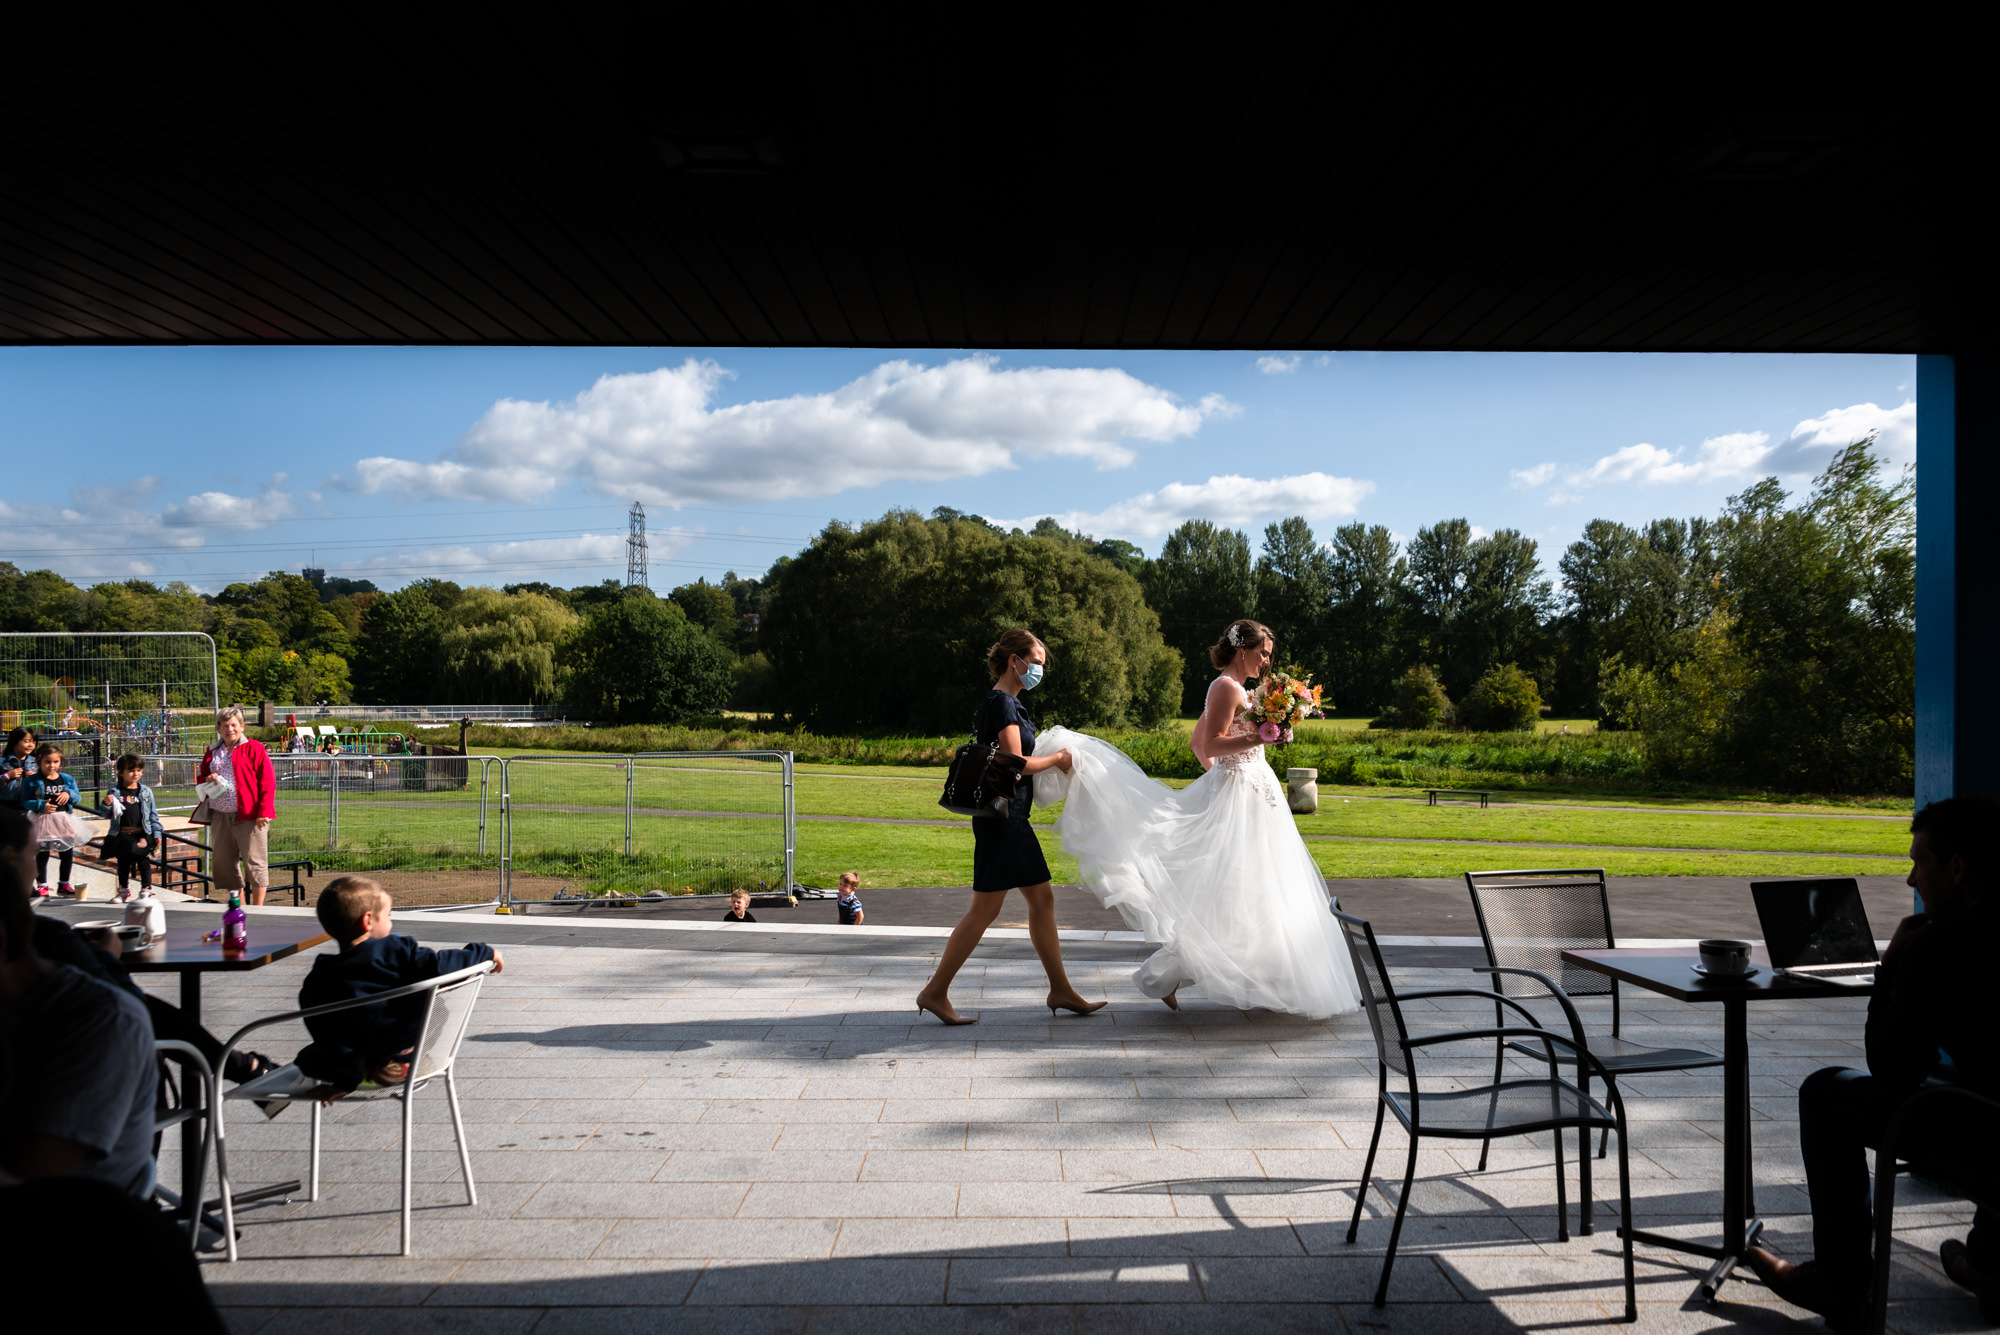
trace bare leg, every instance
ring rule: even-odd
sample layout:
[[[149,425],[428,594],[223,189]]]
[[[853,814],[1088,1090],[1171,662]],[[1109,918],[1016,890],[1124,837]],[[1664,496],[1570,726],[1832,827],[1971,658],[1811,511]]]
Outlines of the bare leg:
[[[252,906],[261,906],[265,905],[266,886],[250,886],[245,891],[245,903]]]
[[[948,999],[948,987],[1003,907],[1005,893],[975,893],[970,905],[948,939],[936,972],[917,997],[918,1008],[930,1011],[947,1024],[971,1023],[960,1018]]]
[[[1088,1003],[1076,991],[1067,978],[1061,955],[1052,884],[1045,882],[1020,889],[1028,905],[1030,937],[1049,981],[1050,991],[1047,1004],[1053,1009],[1060,1006],[1078,1013],[1087,1013],[1103,1007],[1107,1002]]]

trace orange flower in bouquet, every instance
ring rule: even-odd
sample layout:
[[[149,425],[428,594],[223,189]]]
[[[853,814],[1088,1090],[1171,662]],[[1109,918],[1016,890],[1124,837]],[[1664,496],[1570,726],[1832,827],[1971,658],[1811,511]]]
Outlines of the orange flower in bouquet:
[[[1308,676],[1295,668],[1270,669],[1259,682],[1243,709],[1244,715],[1257,725],[1260,738],[1267,743],[1289,742],[1293,739],[1293,726],[1303,718],[1322,716],[1322,688],[1312,685]]]

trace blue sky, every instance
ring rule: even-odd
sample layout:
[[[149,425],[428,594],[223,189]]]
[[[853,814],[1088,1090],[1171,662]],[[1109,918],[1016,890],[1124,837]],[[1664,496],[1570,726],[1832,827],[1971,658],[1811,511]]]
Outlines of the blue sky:
[[[0,349],[0,559],[86,581],[137,576],[204,588],[310,564],[392,588],[424,574],[490,584],[542,579],[567,586],[622,576],[626,510],[636,497],[649,509],[653,587],[763,570],[834,518],[866,520],[893,506],[958,508],[1014,524],[1049,513],[1098,536],[1128,538],[1152,553],[1175,523],[1201,516],[1258,533],[1271,520],[1303,512],[1322,535],[1355,518],[1403,535],[1457,516],[1486,531],[1513,526],[1540,540],[1547,568],[1586,521],[1716,513],[1725,497],[1769,472],[1800,486],[1839,443],[1878,428],[1892,463],[1914,458],[1914,361],[1905,357],[1445,354],[961,353],[822,350],[189,348],[185,349]]]

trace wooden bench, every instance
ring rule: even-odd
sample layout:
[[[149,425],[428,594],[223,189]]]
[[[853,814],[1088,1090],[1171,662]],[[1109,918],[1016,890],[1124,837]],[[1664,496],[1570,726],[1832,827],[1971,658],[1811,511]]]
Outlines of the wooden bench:
[[[1456,790],[1437,788],[1425,789],[1428,798],[1427,805],[1436,806],[1440,796],[1478,796],[1480,809],[1488,808],[1490,797],[1495,790]]]

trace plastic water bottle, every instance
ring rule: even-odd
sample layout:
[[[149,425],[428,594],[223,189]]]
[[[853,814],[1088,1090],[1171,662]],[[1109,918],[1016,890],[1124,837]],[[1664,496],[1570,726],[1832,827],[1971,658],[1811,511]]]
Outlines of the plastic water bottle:
[[[228,950],[247,950],[247,915],[242,907],[239,893],[233,890],[229,896],[227,907],[223,916],[223,949]]]

